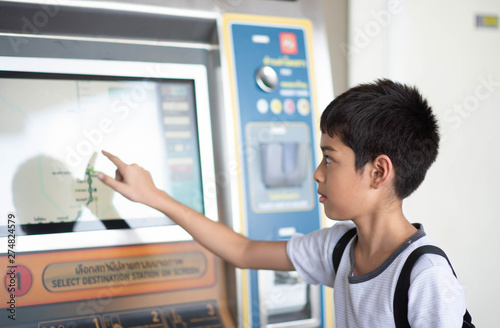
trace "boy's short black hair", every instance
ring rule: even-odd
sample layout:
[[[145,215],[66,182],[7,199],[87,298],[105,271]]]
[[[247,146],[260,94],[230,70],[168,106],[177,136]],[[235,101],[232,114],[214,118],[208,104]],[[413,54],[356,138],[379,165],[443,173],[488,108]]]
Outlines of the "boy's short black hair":
[[[395,171],[394,189],[397,197],[404,199],[417,189],[424,179],[428,169],[435,160],[438,153],[439,135],[437,121],[429,105],[416,88],[385,79],[381,79],[369,84],[362,84],[350,89],[338,97],[328,105],[321,117],[320,127],[322,132],[327,134],[331,137],[336,136],[355,152],[355,166],[357,170],[361,169],[370,161],[383,154],[387,155],[392,161]]]

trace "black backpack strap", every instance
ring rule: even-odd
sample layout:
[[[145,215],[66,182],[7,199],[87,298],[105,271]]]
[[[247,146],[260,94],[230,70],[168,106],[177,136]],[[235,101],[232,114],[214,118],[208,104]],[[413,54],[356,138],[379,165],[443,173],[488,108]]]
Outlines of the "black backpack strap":
[[[353,229],[348,230],[339,240],[335,246],[332,255],[333,266],[335,274],[336,274],[343,254],[346,247],[350,240],[355,236],[357,231],[356,228],[351,228]]]
[[[410,326],[408,320],[408,293],[410,285],[410,278],[412,269],[415,263],[421,255],[428,253],[435,254],[442,256],[446,259],[450,266],[454,275],[456,276],[450,261],[444,252],[438,247],[430,245],[425,245],[416,249],[410,254],[405,263],[400,274],[396,287],[393,305],[394,317],[396,328],[409,328]],[[471,317],[467,309],[464,315],[463,327],[474,327]]]

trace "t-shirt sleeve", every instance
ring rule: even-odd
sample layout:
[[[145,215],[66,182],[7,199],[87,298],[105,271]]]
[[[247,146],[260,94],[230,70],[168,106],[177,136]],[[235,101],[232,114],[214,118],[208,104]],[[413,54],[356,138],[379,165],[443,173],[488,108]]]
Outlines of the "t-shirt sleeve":
[[[294,235],[287,243],[287,253],[291,261],[299,275],[303,280],[311,284],[321,284],[332,287],[335,280],[335,274],[333,270],[332,255],[335,245],[345,232],[354,226],[352,223],[340,222],[330,228],[326,228],[312,232],[306,235],[298,234]]]
[[[408,319],[411,327],[437,327],[448,328],[462,327],[463,317],[466,310],[464,290],[459,282],[452,272],[447,261],[443,258],[437,255],[425,255],[417,261],[412,272],[410,287],[408,294]]]

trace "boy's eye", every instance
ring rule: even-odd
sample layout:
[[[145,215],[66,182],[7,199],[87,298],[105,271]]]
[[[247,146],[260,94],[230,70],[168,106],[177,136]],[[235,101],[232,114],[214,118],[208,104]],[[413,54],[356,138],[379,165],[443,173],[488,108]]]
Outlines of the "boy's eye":
[[[331,157],[327,156],[325,156],[326,165],[327,164],[329,164],[333,162],[333,159]]]

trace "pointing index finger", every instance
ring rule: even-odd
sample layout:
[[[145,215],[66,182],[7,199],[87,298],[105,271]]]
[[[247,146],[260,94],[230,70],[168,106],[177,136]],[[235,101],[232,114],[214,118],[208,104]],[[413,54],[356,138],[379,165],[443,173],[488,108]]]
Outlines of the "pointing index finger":
[[[113,155],[110,153],[103,150],[102,152],[105,156],[109,158],[111,162],[112,162],[116,165],[119,170],[124,168],[124,167],[128,165],[124,163],[121,159],[114,155]]]
[[[93,170],[94,168],[97,156],[97,152],[94,152],[89,161],[87,165],[87,170]]]

